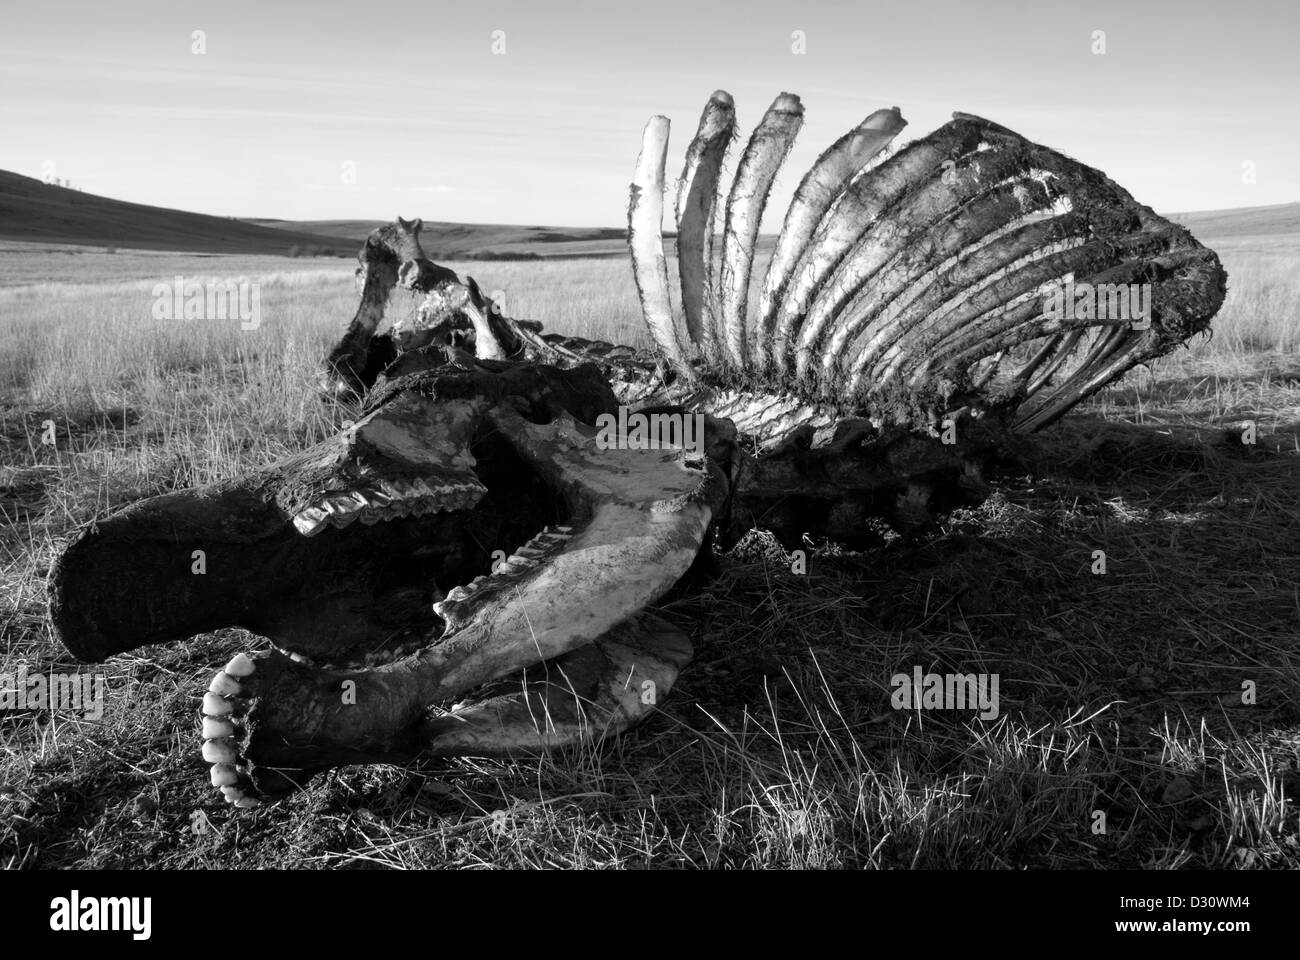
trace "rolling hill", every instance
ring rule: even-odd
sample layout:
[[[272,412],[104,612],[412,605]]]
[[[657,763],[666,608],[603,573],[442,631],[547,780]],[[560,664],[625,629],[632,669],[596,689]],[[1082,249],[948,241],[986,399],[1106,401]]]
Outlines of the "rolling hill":
[[[228,218],[120,201],[49,184],[0,169],[0,240],[200,253],[261,254],[287,255],[293,247],[297,252],[352,257],[369,232],[385,220],[325,220],[293,221],[251,218]],[[626,256],[625,229],[455,223],[426,220],[421,237],[426,252],[434,259],[521,259]],[[1170,218],[1186,225],[1203,241],[1249,238],[1269,244],[1269,237],[1300,236],[1300,202],[1279,205],[1172,214]],[[764,236],[759,246],[771,245],[772,238]]]
[[[559,227],[461,223],[425,220],[420,236],[423,247],[432,259],[514,258],[519,257],[533,258],[619,256],[626,254],[625,230],[620,228]],[[293,221],[266,219],[248,219],[248,223],[280,230],[311,233],[346,239],[358,247],[370,232],[386,221],[372,220],[339,220]]]
[[[352,257],[357,245],[332,237],[295,230],[277,230],[240,220],[126,202],[48,184],[35,179],[0,169],[0,240],[106,246],[130,249],[209,253],[286,254],[293,245],[302,250]]]
[[[1285,204],[1172,214],[1169,218],[1191,229],[1198,238],[1233,238],[1245,236],[1254,237],[1287,234],[1300,234],[1300,203]]]

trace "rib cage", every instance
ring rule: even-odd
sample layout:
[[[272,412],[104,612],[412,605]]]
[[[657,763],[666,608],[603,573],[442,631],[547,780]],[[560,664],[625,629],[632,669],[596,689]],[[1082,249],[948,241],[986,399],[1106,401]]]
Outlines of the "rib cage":
[[[748,310],[754,243],[769,190],[802,121],[803,107],[793,94],[780,94],[743,150],[732,186],[718,182],[722,159],[736,121],[731,96],[720,90],[711,97],[687,155],[676,204],[682,323],[672,316],[656,191],[662,192],[669,121],[659,116],[649,122],[628,213],[634,270],[651,336],[672,368],[687,381],[758,395],[775,395],[893,424],[928,426],[957,410],[994,411],[1022,429],[1037,430],[1139,363],[1161,356],[1206,327],[1224,298],[1226,277],[1215,253],[1199,244],[1188,231],[1142,206],[1103,173],[984,119],[966,113],[872,166],[871,162],[906,125],[897,108],[877,111],[825,151],[802,180],[786,215],[755,311]],[[1151,326],[1144,330],[1116,317],[1050,317],[1044,296],[1064,282],[1151,284]],[[715,255],[714,220],[725,192],[720,258]]]

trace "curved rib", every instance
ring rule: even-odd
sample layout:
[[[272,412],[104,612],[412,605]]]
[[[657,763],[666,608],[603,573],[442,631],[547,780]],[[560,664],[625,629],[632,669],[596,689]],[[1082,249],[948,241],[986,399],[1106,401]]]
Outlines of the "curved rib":
[[[764,207],[774,179],[802,123],[803,108],[797,96],[783,92],[777,97],[752,135],[739,163],[726,208],[726,229],[724,234],[720,301],[725,330],[726,354],[737,369],[744,369],[748,359],[746,316],[754,250]]]
[[[961,310],[952,312],[945,317],[945,332],[931,340],[928,355],[937,366],[946,357],[957,356],[989,337],[997,337],[1009,328],[1010,312],[1002,312],[1008,304],[1071,273],[1077,276],[1087,271],[1089,283],[1128,283],[1150,271],[1153,259],[1168,254],[1177,259],[1181,252],[1172,248],[1173,234],[1144,232],[1127,238],[1091,241],[1074,248],[1036,260],[980,290]],[[1027,301],[1041,312],[1044,307],[1044,297],[1041,292]],[[1083,326],[1109,325],[1106,318],[1082,319]],[[1061,269],[1059,263],[1070,263],[1069,269]],[[1041,263],[1043,270],[1035,271]],[[1001,289],[1004,280],[1008,286]]]
[[[719,179],[724,155],[734,133],[735,119],[734,100],[725,90],[714,91],[703,111],[696,136],[688,148],[676,203],[676,220],[678,227],[677,252],[683,310],[687,334],[694,343],[704,348],[707,357],[713,354],[717,321],[713,314],[715,307],[708,290],[708,278],[712,267],[713,221]]]
[[[1001,321],[1011,314],[1000,312],[1009,304],[1070,273],[1094,272],[1109,267],[1122,257],[1145,257],[1162,251],[1168,245],[1172,234],[1152,231],[1120,238],[1094,239],[1080,245],[1032,260],[975,290],[963,300],[913,328],[889,350],[884,352],[874,364],[881,372],[875,385],[882,385],[899,373],[907,378],[908,368],[924,362],[936,368],[943,351],[958,352],[974,342],[994,335],[1003,328]],[[1030,306],[1042,313],[1042,297],[1029,300]]]
[[[792,339],[813,298],[831,272],[884,210],[938,172],[945,161],[953,160],[969,152],[977,146],[984,134],[984,125],[973,120],[952,121],[925,138],[911,144],[850,184],[818,226],[793,269],[790,282],[777,310],[775,339],[779,342]]]
[[[846,305],[881,268],[940,222],[977,196],[987,192],[1010,176],[1028,173],[1030,159],[1023,150],[1013,153],[973,154],[956,164],[942,177],[923,184],[884,213],[879,220],[865,231],[860,240],[828,277],[809,306],[800,327],[796,349],[796,373],[799,379],[804,379],[828,328],[840,318]],[[976,224],[987,232],[988,224]]]
[[[759,329],[754,344],[754,362],[760,369],[766,364],[768,351],[779,373],[785,368],[786,343],[772,340],[778,306],[790,281],[794,267],[824,215],[851,180],[902,131],[906,123],[897,107],[877,110],[830,146],[807,172],[796,191],[786,215],[765,280],[761,296]]]
[[[647,326],[654,341],[679,375],[691,379],[694,374],[684,353],[674,325],[669,294],[667,269],[662,240],[662,221],[665,165],[669,128],[668,117],[655,116],[647,123],[633,181],[630,188],[628,238],[633,264],[633,271]]]
[[[926,305],[917,310],[908,309],[943,277],[940,266],[1024,215],[1039,212],[1051,204],[1051,196],[1041,184],[1032,182],[1003,187],[961,208],[953,217],[933,226],[927,234],[909,245],[844,307],[831,323],[822,357],[821,382],[834,383],[846,366],[845,351],[856,342],[859,354],[889,346],[891,330],[901,336],[900,309],[921,316]],[[1023,239],[1031,247],[1042,242],[1044,230],[1062,238],[1083,227],[1074,223],[1071,213],[1041,223],[1055,226],[1031,226],[1032,236]],[[1018,254],[1008,250],[1006,262],[1012,262]]]
[[[1013,393],[1023,390],[1026,396],[1034,394],[1052,379],[1068,361],[1082,337],[1084,331],[1080,329],[1057,335],[1048,340],[1041,350],[1018,372],[1011,388]]]

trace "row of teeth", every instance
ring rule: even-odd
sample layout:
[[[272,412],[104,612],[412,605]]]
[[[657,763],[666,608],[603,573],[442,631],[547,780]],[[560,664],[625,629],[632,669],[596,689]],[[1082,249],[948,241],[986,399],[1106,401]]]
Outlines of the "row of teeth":
[[[210,777],[212,785],[219,788],[227,802],[239,808],[253,808],[261,805],[261,800],[240,788],[239,753],[235,746],[236,726],[232,718],[235,709],[232,701],[241,691],[240,681],[255,672],[255,663],[243,653],[235,656],[213,679],[202,702],[202,757],[211,764]],[[453,587],[443,600],[433,605],[434,611],[450,624],[463,616],[465,604],[478,594],[495,578],[516,575],[535,567],[547,556],[562,548],[573,536],[572,526],[558,526],[545,528],[501,563],[493,573],[476,577],[469,585]],[[472,484],[462,484],[452,489],[458,492],[462,488],[474,489]],[[354,513],[373,508],[371,504],[357,507]],[[438,493],[445,498],[448,487]]]
[[[467,585],[454,587],[448,591],[444,599],[433,604],[433,611],[445,621],[449,630],[467,618],[469,602],[486,588],[501,582],[495,578],[518,575],[539,565],[543,559],[561,549],[573,537],[573,528],[569,526],[548,526],[499,564],[491,573],[478,576]]]
[[[367,525],[410,516],[418,517],[443,511],[452,512],[472,507],[485,493],[485,488],[477,482],[431,485],[423,479],[409,480],[381,480],[377,488],[328,495],[316,504],[301,511],[293,518],[294,527],[304,536],[314,536],[329,526],[343,528],[358,520]]]
[[[239,808],[251,808],[261,805],[261,799],[246,794],[238,785],[241,779],[240,771],[236,765],[239,755],[234,743],[236,728],[231,716],[235,710],[230,698],[238,695],[241,689],[239,680],[254,673],[255,665],[249,657],[242,653],[237,655],[216,675],[203,699],[202,712],[203,759],[213,764],[210,771],[212,785],[219,788],[227,802]]]
[[[362,665],[367,668],[389,664],[416,652],[427,645],[423,639],[413,639],[404,643],[366,652],[362,659]],[[278,653],[304,666],[326,670],[340,669],[354,667],[352,663],[342,664],[327,662],[319,664],[312,658],[297,652],[275,646]]]

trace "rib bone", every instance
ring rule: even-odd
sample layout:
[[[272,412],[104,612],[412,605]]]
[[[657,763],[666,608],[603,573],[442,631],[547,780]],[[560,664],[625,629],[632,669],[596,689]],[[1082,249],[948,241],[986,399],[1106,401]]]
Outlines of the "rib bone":
[[[665,164],[670,120],[656,115],[647,123],[629,199],[629,237],[635,278],[649,332],[660,350],[679,375],[690,379],[693,374],[682,348],[674,323],[669,295],[668,276],[662,241],[662,222]]]
[[[973,120],[949,124],[927,137],[908,146],[850,185],[822,220],[801,254],[792,272],[792,278],[777,310],[775,340],[790,341],[820,286],[882,211],[938,172],[945,161],[955,159],[975,148],[981,138],[982,127]]]
[[[707,283],[712,272],[713,222],[720,173],[726,149],[734,133],[735,113],[732,98],[726,91],[719,90],[714,93],[704,109],[696,136],[688,149],[676,203],[676,217],[678,228],[677,252],[683,310],[687,333],[694,343],[704,348],[706,356],[714,355],[718,320],[715,314],[717,307]]]
[[[849,345],[860,338],[862,354],[889,344],[886,335],[901,332],[896,317],[902,307],[917,316],[925,316],[925,303],[916,308],[918,298],[935,289],[935,280],[943,274],[935,268],[971,245],[971,237],[993,232],[1022,214],[1037,212],[1051,200],[1040,183],[1001,188],[965,206],[951,218],[933,227],[907,247],[844,307],[830,325],[822,355],[822,382],[833,382]],[[1031,226],[1013,249],[1032,248],[1050,232],[1066,237],[1075,229],[1070,214]],[[1009,250],[1007,256],[1019,256]]]
[[[766,277],[761,297],[759,334],[754,343],[754,361],[760,369],[765,365],[770,347],[772,361],[780,372],[784,370],[786,349],[783,340],[772,340],[778,306],[789,284],[795,264],[826,212],[851,180],[901,132],[906,123],[897,107],[875,111],[858,126],[839,139],[821,155],[802,180],[789,207]]]
[[[726,353],[731,363],[738,369],[745,369],[749,355],[746,332],[748,296],[754,252],[764,207],[774,179],[802,123],[803,109],[798,97],[784,92],[777,97],[752,135],[739,163],[726,208],[726,227],[724,235],[720,302],[725,329]]]
[[[955,166],[941,178],[928,182],[893,207],[882,221],[867,231],[826,281],[809,307],[799,332],[796,373],[800,380],[806,376],[827,326],[841,314],[847,303],[875,274],[881,267],[910,246],[934,224],[1009,176],[1027,172],[1028,158],[1022,154],[976,154]]]

